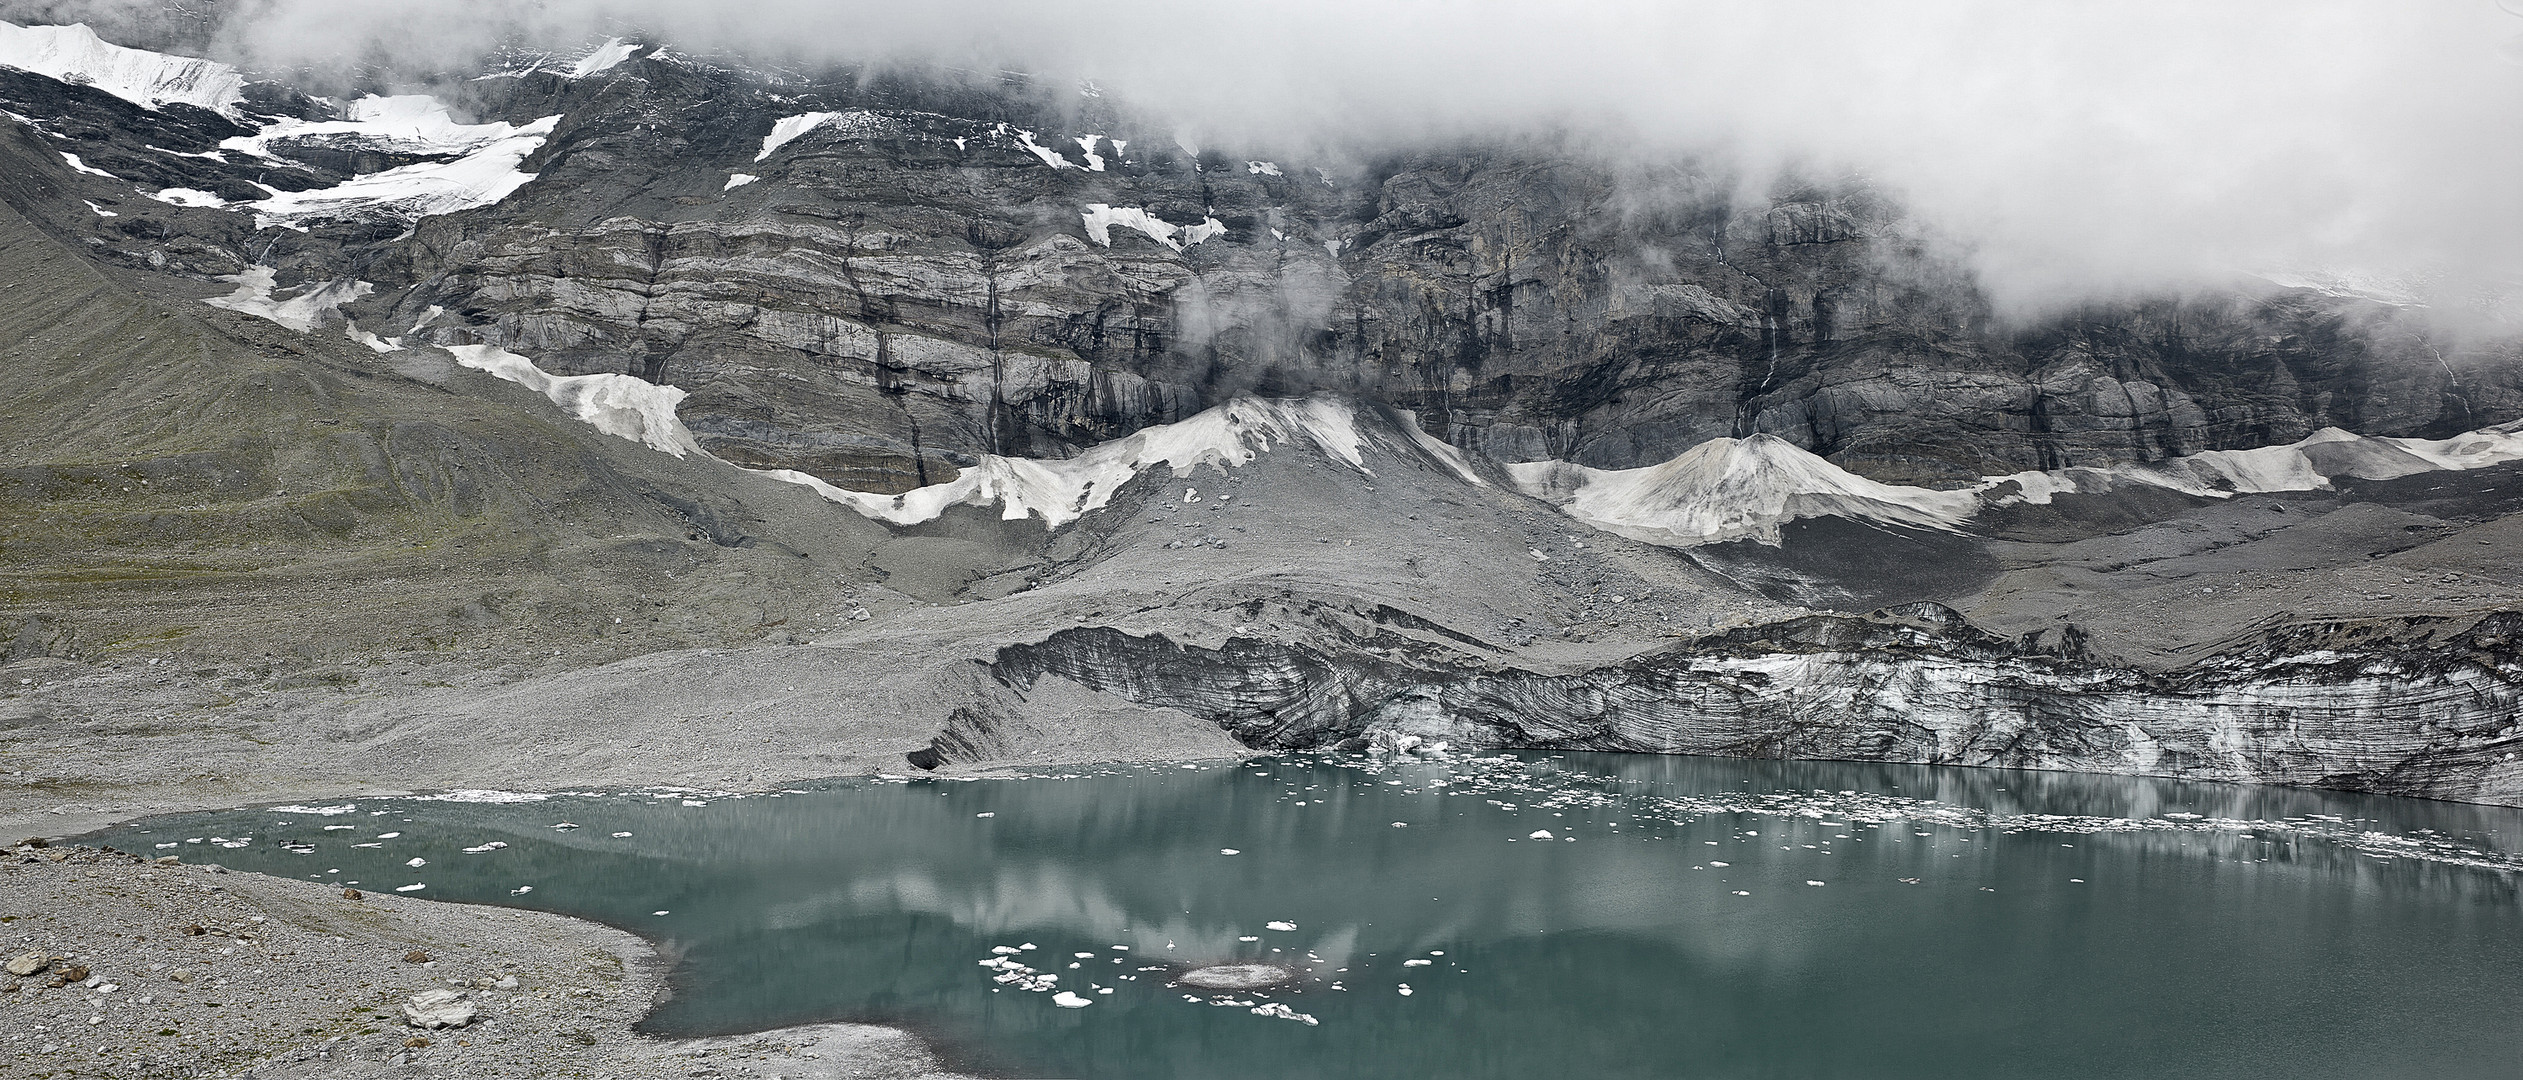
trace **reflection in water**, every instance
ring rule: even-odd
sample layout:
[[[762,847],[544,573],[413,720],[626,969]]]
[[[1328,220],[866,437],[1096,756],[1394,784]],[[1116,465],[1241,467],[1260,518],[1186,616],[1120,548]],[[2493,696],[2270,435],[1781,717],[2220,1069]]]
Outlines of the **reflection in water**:
[[[838,1018],[902,1022],[934,1035],[969,1068],[1070,1077],[1991,1076],[2511,1076],[2523,1054],[2523,813],[2509,809],[2146,779],[1897,766],[1567,754],[1381,765],[1353,758],[1270,759],[1198,769],[1128,767],[1021,780],[864,782],[748,799],[668,791],[497,802],[381,800],[156,819],[97,838],[134,851],[170,844],[192,858],[435,898],[522,904],[615,923],[679,947],[678,994],[648,1021],[661,1033],[719,1033]],[[1172,983],[1193,966],[1272,963],[1300,973],[1284,987],[1206,990]]]

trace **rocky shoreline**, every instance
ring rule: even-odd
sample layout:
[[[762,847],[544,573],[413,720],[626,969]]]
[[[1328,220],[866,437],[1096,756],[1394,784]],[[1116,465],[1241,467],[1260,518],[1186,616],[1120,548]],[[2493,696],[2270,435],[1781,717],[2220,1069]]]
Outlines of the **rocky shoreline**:
[[[106,848],[41,846],[29,841],[0,858],[0,1043],[0,1075],[70,1078],[570,1076],[615,1078],[760,1077],[950,1078],[916,1037],[889,1028],[848,1024],[813,1025],[731,1037],[667,1041],[632,1030],[666,990],[667,964],[654,947],[623,931],[551,914],[407,899],[133,856]],[[443,1019],[471,1013],[461,1026],[423,1027],[430,1014],[405,1007],[432,994]]]

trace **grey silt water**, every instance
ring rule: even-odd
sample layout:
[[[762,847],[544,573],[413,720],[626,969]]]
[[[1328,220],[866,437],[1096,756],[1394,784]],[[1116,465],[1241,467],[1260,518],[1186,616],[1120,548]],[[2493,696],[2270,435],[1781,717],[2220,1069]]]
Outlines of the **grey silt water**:
[[[123,849],[419,896],[547,909],[627,928],[674,948],[676,993],[646,1023],[661,1035],[719,1034],[838,1019],[896,1023],[924,1033],[960,1068],[1003,1075],[1094,1078],[1607,1077],[2512,1077],[2523,1065],[2523,810],[2131,778],[1900,766],[1567,754],[1391,763],[1335,757],[1097,769],[1016,779],[851,781],[746,798],[687,791],[398,799],[160,818],[96,836]],[[1208,971],[1230,965],[1286,973],[1274,986]]]

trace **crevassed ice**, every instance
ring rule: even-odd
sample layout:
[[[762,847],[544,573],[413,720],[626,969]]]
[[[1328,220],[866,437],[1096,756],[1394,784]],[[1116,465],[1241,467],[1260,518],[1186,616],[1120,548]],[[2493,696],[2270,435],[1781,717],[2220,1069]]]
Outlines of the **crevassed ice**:
[[[333,187],[299,192],[281,192],[249,205],[258,211],[258,227],[378,212],[411,219],[451,213],[496,204],[537,177],[518,167],[547,140],[560,118],[554,115],[517,128],[452,161],[416,164],[357,177]]]
[[[28,27],[0,21],[0,64],[63,81],[89,86],[150,109],[178,103],[192,105],[235,118],[242,103],[243,75],[234,67],[208,60],[129,48],[104,42],[85,24]]]
[[[343,119],[315,121],[284,119],[253,133],[222,140],[220,149],[273,158],[272,144],[286,140],[319,140],[331,143],[348,143],[387,152],[405,154],[469,154],[519,134],[524,129],[507,123],[466,124],[456,121],[445,104],[427,95],[366,96],[352,101],[343,108]]]

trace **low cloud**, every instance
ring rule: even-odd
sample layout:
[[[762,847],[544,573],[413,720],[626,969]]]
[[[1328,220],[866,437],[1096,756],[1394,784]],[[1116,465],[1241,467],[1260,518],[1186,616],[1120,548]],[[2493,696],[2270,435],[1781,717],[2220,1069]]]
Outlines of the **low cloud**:
[[[1902,199],[1924,223],[1965,249],[2000,301],[2021,308],[2106,293],[2177,288],[2262,270],[2359,273],[2452,296],[2513,289],[2523,262],[2523,0],[2127,0],[2030,4],[2017,0],[1500,2],[1496,0],[935,0],[762,0],[740,5],[701,0],[248,0],[232,4],[214,49],[256,67],[455,63],[505,39],[566,46],[633,29],[686,48],[738,50],[770,61],[911,60],[1093,80],[1115,98],[1164,115],[1218,144],[1388,149],[1437,140],[1571,131],[1645,155],[1716,154],[1751,174],[1786,162],[1829,174],[1859,173]]]

